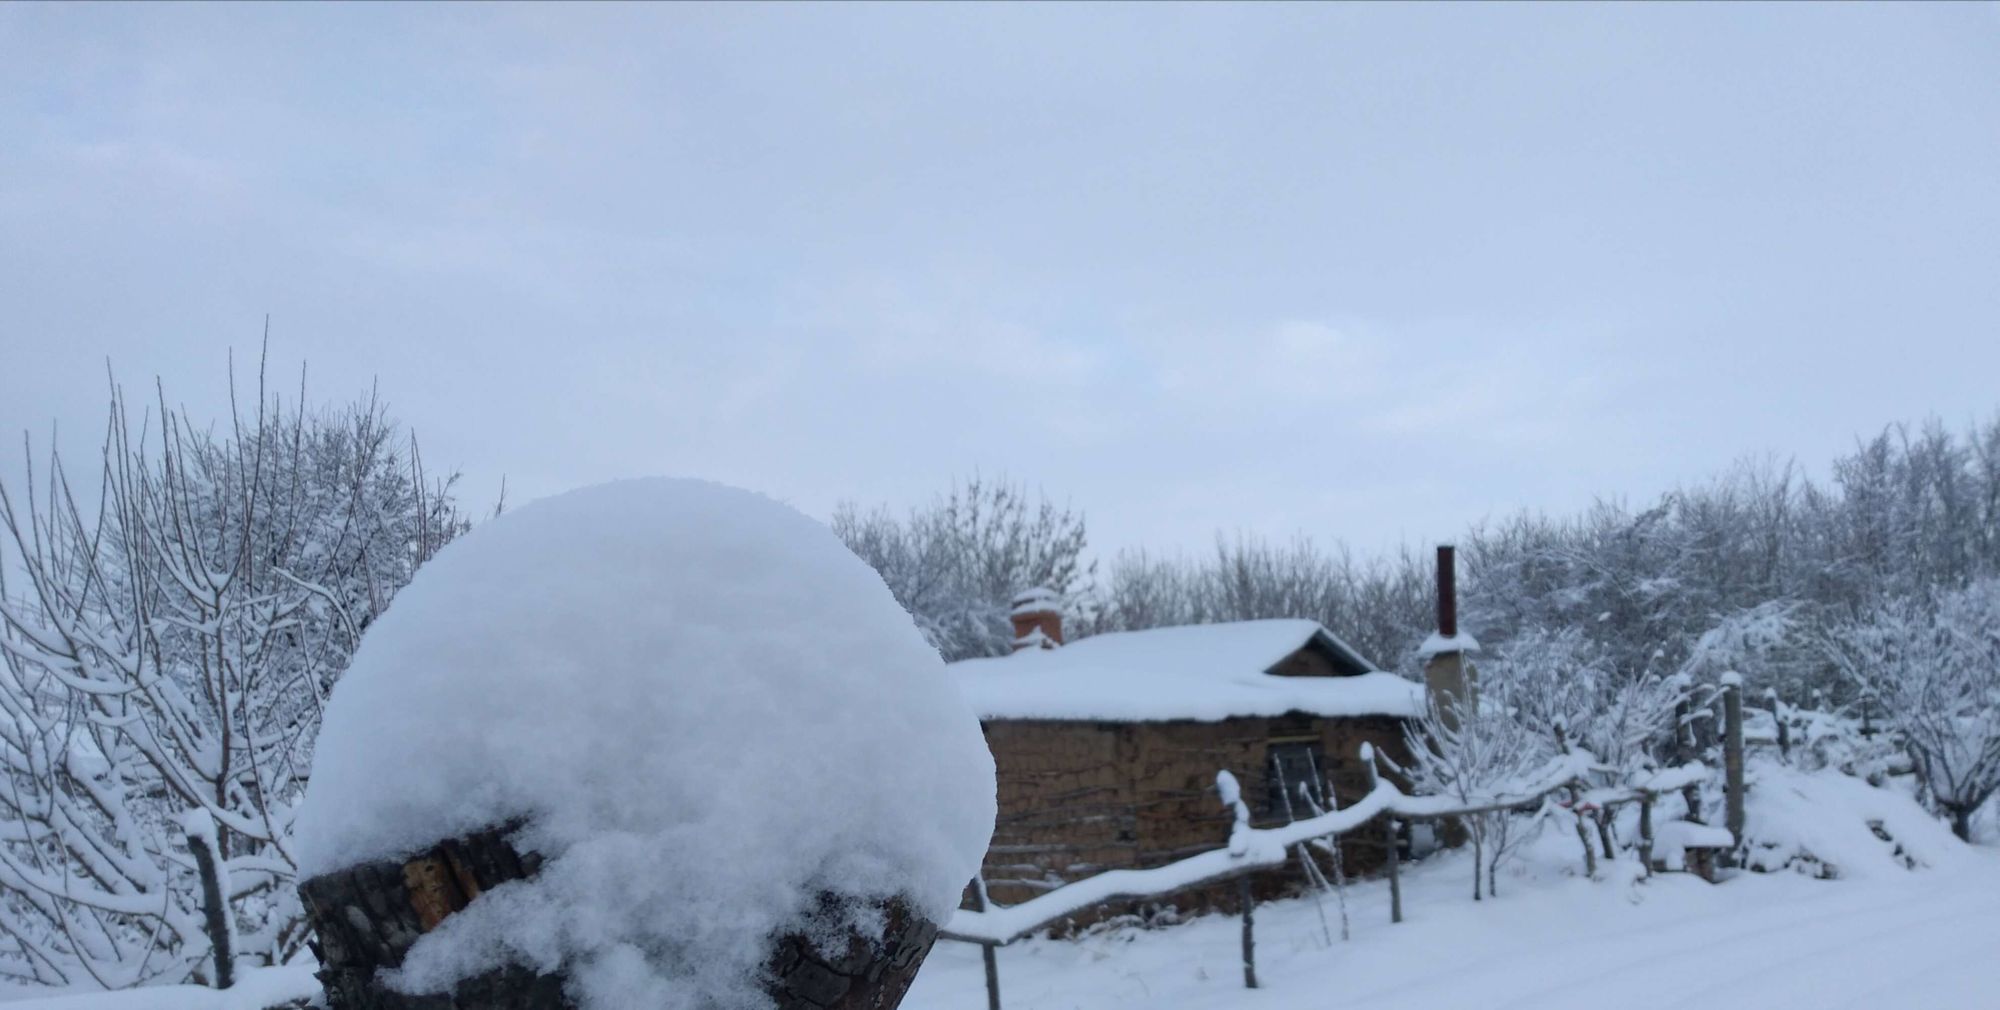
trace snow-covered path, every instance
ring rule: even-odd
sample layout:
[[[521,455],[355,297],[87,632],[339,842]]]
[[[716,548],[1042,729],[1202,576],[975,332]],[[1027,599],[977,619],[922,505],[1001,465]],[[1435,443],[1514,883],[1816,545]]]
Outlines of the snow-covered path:
[[[1593,883],[1564,876],[1559,863],[1544,858],[1516,874],[1503,870],[1500,899],[1474,905],[1469,898],[1469,860],[1451,855],[1410,873],[1406,923],[1388,924],[1386,886],[1371,882],[1349,891],[1353,941],[1339,943],[1337,911],[1325,906],[1337,939],[1327,946],[1313,902],[1297,899],[1260,908],[1258,919],[1260,991],[1243,989],[1238,961],[1239,921],[1217,916],[1174,929],[1101,935],[1073,943],[1031,942],[1000,950],[1002,992],[1007,1010],[1142,1007],[1196,1010],[1233,1007],[1529,1010],[1708,1007],[1811,1008],[1918,1006],[1940,1010],[2000,1007],[1992,960],[2000,951],[2000,853],[1983,850],[1960,865],[1872,880],[1816,881],[1789,875],[1743,875],[1719,887],[1679,874],[1636,883],[1624,877]],[[977,947],[945,943],[935,952],[905,1006],[911,1010],[982,1010],[985,999]]]

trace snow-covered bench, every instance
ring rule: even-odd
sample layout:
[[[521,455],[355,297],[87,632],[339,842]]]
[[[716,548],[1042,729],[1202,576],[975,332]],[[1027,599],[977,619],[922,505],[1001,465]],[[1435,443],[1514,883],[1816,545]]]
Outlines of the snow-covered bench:
[[[1713,883],[1719,864],[1719,854],[1734,848],[1734,836],[1726,829],[1684,820],[1674,820],[1662,824],[1655,830],[1651,851],[1653,870],[1668,872],[1691,872]]]

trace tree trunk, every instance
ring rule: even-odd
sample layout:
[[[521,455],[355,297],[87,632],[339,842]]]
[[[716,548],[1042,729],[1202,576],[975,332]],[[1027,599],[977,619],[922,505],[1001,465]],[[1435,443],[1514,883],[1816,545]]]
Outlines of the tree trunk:
[[[1580,794],[1573,785],[1568,791],[1575,820],[1575,830],[1583,852],[1587,878],[1595,881],[1597,873],[1596,858],[1585,822],[1585,814],[1581,808]]]
[[[322,966],[318,975],[332,1010],[574,1010],[563,994],[563,977],[510,966],[467,979],[446,995],[408,995],[392,991],[376,980],[377,969],[399,966],[416,940],[485,891],[505,882],[534,876],[542,861],[535,853],[518,853],[507,841],[511,828],[486,831],[444,843],[406,862],[375,862],[305,881],[299,888],[308,921],[318,939],[313,948]],[[936,938],[936,926],[894,901],[883,909],[887,926],[883,939],[854,935],[843,952],[825,952],[800,933],[776,937],[766,964],[772,980],[767,989],[779,1010],[892,1010],[899,1004]]]
[[[1481,888],[1481,874],[1483,862],[1483,852],[1481,832],[1475,829],[1471,833],[1474,852],[1473,865],[1474,875],[1472,894],[1476,903],[1482,899]]]
[[[1952,829],[1955,835],[1962,841],[1971,843],[1971,821],[1974,808],[1961,805],[1947,808],[1952,818]]]
[[[211,944],[214,969],[213,988],[230,989],[233,984],[233,933],[230,920],[232,913],[227,896],[222,893],[217,853],[211,849],[211,838],[190,834],[187,845],[196,864],[203,895],[204,926]]]

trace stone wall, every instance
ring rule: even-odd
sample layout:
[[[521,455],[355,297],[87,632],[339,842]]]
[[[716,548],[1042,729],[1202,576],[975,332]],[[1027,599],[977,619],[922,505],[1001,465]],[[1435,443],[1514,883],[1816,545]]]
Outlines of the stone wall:
[[[1109,869],[1139,865],[1130,767],[1136,726],[1130,724],[1042,721],[993,721],[984,728],[997,765],[998,812],[995,833],[984,867],[990,896],[1001,904],[1016,904],[1056,886]]]
[[[1222,809],[1214,785],[1217,770],[1228,769],[1239,779],[1258,827],[1284,823],[1287,816],[1268,800],[1267,752],[1274,740],[1317,742],[1325,773],[1343,807],[1359,799],[1367,790],[1366,771],[1358,756],[1363,741],[1398,759],[1404,754],[1400,720],[1385,717],[1332,719],[1297,715],[1276,718],[1244,717],[1212,722],[1101,723],[1037,720],[991,720],[984,728],[997,765],[999,808],[995,836],[984,866],[990,897],[999,904],[1016,904],[1065,883],[1112,868],[1157,866],[1224,845],[1232,819]],[[1348,836],[1342,855],[1349,874],[1370,873],[1382,864],[1385,850],[1373,832]],[[1181,894],[1164,902],[1187,914],[1232,904],[1234,886]],[[1296,888],[1304,877],[1296,868],[1259,875],[1256,890],[1266,898]]]

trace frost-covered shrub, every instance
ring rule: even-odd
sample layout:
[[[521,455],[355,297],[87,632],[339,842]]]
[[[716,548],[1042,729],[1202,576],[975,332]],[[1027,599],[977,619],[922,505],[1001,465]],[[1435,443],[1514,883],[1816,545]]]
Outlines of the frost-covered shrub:
[[[0,906],[0,975],[40,985],[111,988],[221,976],[208,955],[217,937],[247,966],[290,960],[306,946],[289,833],[319,723],[321,699],[340,675],[359,637],[425,559],[464,528],[447,479],[427,480],[410,444],[375,401],[317,414],[259,396],[219,434],[208,422],[171,411],[131,417],[116,389],[107,441],[89,469],[103,480],[102,503],[78,503],[58,458],[20,484],[0,486]],[[211,824],[225,908],[209,923],[184,825]]]
[[[832,936],[874,925],[872,903],[898,896],[935,922],[947,918],[986,850],[995,810],[993,765],[978,726],[931,647],[877,575],[822,525],[761,495],[699,481],[652,479],[607,484],[536,502],[479,527],[441,552],[370,631],[330,704],[298,835],[303,872],[313,877],[520,820],[514,845],[545,857],[538,875],[487,891],[412,948],[395,984],[428,993],[508,962],[567,976],[570,996],[592,1010],[760,1006],[760,969],[773,931],[804,925],[825,892],[850,900],[815,922]]]
[[[1909,870],[1949,866],[1965,858],[1965,848],[1935,819],[1904,794],[1892,788],[1877,787],[1831,768],[1809,772],[1761,758],[1750,766],[1743,850],[1747,868],[1761,872],[1795,872],[1820,878],[1862,878]]]
[[[1970,839],[1972,815],[2000,790],[2000,579],[1986,579],[1933,600],[1911,597],[1885,601],[1827,635],[1825,652],[1871,701],[1879,702],[1886,720],[1909,756],[1925,793],[1941,813],[1950,818],[1960,839]]]
[[[831,528],[851,550],[875,569],[933,646],[948,660],[1008,654],[1013,643],[1009,604],[1023,589],[1047,588],[1072,604],[1087,596],[1095,564],[1082,558],[1087,534],[1083,515],[1007,481],[975,478],[900,518],[881,508],[864,512],[852,502],[843,502],[832,515]]]
[[[1433,698],[1422,715],[1404,725],[1409,762],[1395,767],[1417,794],[1448,797],[1460,806],[1469,806],[1522,790],[1524,783],[1556,754],[1552,740],[1537,735],[1511,711],[1497,703],[1462,705],[1451,702],[1441,707]],[[1487,895],[1494,891],[1493,874],[1506,857],[1531,837],[1532,832],[1517,829],[1510,811],[1495,810],[1459,818],[1473,848],[1474,868],[1473,899],[1482,900],[1482,874]]]
[[[1833,769],[1879,786],[1891,776],[1907,774],[1913,769],[1897,735],[1877,721],[1860,719],[1846,712],[1790,706],[1767,696],[1765,707],[1745,709],[1745,740],[1751,751],[1784,760],[1803,770]],[[1779,744],[1782,723],[1784,746]],[[1769,709],[1775,703],[1776,715]]]

